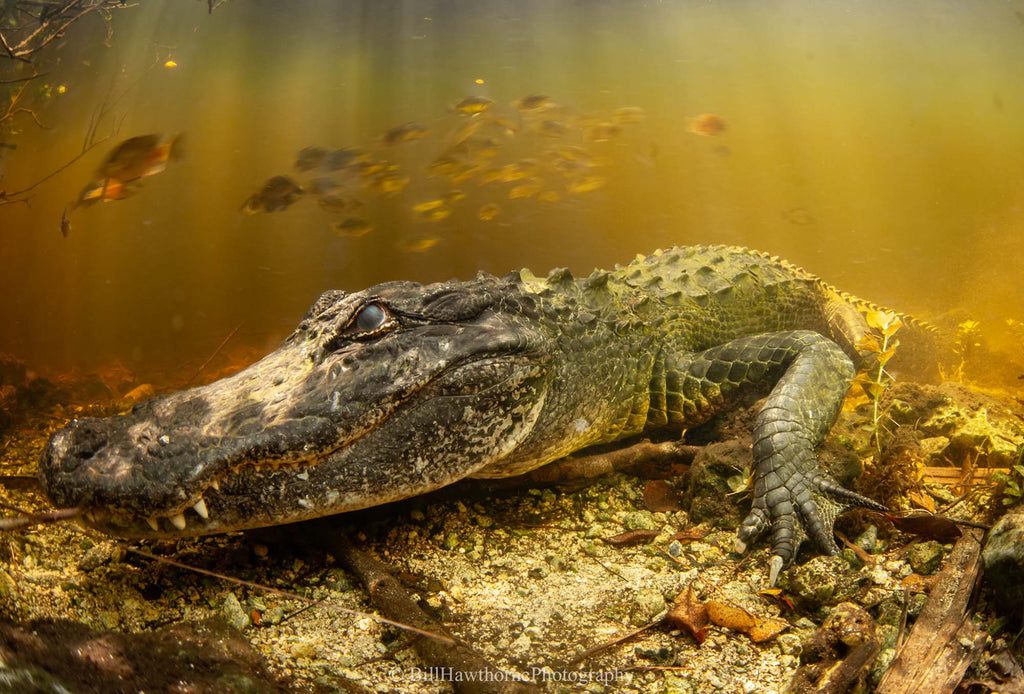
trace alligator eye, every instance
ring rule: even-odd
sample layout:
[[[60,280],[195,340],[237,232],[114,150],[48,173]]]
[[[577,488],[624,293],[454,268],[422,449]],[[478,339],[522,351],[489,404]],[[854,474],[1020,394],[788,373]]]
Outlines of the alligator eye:
[[[387,319],[387,312],[378,304],[372,303],[365,306],[359,310],[351,324],[351,325],[358,333],[371,333],[377,330],[383,326]]]

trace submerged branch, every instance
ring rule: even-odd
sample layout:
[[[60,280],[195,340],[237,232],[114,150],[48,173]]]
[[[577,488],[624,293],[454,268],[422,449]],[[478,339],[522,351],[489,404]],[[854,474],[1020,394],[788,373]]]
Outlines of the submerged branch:
[[[82,19],[94,13],[100,15],[107,26],[107,37],[110,35],[111,12],[116,9],[136,7],[139,3],[129,3],[122,0],[61,0],[46,5],[41,13],[35,14],[30,11],[30,6],[37,3],[16,1],[5,6],[8,17],[14,17],[0,34],[0,47],[9,59],[30,62],[30,58],[57,39],[62,38],[67,30]]]
[[[0,518],[0,531],[7,531],[21,529],[41,524],[54,523],[72,519],[82,514],[79,508],[58,509],[53,511],[39,513],[27,512],[7,504],[0,504],[4,508],[18,512],[19,516]]]
[[[115,104],[119,101],[141,80],[141,76],[118,94],[114,95],[114,84],[112,83],[106,94],[102,103],[95,110],[90,119],[83,142],[81,151],[63,164],[25,188],[9,192],[0,189],[0,206],[19,203],[28,203],[28,194],[44,183],[70,167],[94,148],[114,136],[119,132],[124,115],[113,123],[109,134],[97,138],[97,133],[101,123],[109,116]],[[20,91],[27,85],[27,81]]]

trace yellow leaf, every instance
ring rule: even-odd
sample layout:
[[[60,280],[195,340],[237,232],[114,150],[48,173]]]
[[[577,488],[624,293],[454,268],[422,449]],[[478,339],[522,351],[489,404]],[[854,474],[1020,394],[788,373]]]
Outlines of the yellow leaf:
[[[889,324],[885,326],[883,330],[883,334],[886,338],[891,336],[902,327],[902,321],[899,317],[894,315],[892,320]]]
[[[877,382],[872,381],[870,382],[862,383],[861,385],[865,392],[873,399],[877,399],[885,389],[883,385]]]
[[[746,632],[757,624],[755,617],[745,610],[717,601],[708,601],[705,605],[710,621],[715,624],[733,630]]]
[[[865,316],[865,320],[870,327],[885,331],[895,321],[899,320],[894,312],[881,310],[868,310]]]
[[[873,353],[877,353],[881,351],[881,347],[877,340],[873,335],[867,333],[857,340],[856,347],[860,350],[867,351]]]
[[[772,618],[761,618],[755,625],[748,630],[748,634],[755,643],[760,643],[771,639],[775,637],[790,626],[788,622],[784,620]]]

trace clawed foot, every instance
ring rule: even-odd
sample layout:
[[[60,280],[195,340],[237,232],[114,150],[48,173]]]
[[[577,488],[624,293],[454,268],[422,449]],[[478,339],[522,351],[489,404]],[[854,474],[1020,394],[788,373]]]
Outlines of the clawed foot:
[[[827,476],[819,474],[808,477],[798,469],[793,469],[785,481],[773,475],[755,480],[755,495],[753,507],[739,528],[734,548],[736,554],[744,554],[749,548],[766,530],[770,530],[772,551],[769,567],[769,585],[774,586],[782,570],[791,565],[801,544],[809,538],[817,551],[828,555],[838,555],[838,548],[833,538],[833,528],[836,517],[844,510],[857,506],[883,511],[887,510],[884,506],[868,498],[846,489]],[[769,482],[781,482],[769,488]]]

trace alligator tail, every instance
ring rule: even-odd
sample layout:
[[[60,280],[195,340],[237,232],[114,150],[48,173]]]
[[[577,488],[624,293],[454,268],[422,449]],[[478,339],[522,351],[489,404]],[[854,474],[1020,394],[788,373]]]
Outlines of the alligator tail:
[[[920,380],[937,381],[952,360],[952,352],[948,347],[951,343],[942,330],[933,324],[915,316],[890,309],[840,290],[822,282],[822,288],[826,295],[826,317],[833,336],[850,356],[855,356],[855,362],[861,369],[874,361],[874,354],[858,346],[865,335],[875,332],[868,324],[867,315],[873,312],[882,312],[900,319],[901,325],[895,336],[899,341],[891,363],[894,371]]]

